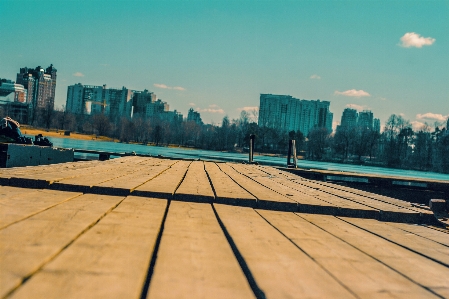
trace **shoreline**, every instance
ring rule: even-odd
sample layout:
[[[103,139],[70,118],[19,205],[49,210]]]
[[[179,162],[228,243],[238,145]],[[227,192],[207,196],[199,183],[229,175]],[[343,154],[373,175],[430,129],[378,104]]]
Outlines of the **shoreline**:
[[[69,136],[64,135],[65,130],[59,130],[51,129],[48,131],[43,129],[35,128],[24,125],[20,127],[21,134],[26,135],[31,135],[35,136],[36,135],[41,134],[45,137],[58,138],[64,138],[73,139],[84,140],[107,141],[116,142],[119,140],[108,137],[102,136],[98,136],[94,134],[91,135],[75,133],[71,132]]]

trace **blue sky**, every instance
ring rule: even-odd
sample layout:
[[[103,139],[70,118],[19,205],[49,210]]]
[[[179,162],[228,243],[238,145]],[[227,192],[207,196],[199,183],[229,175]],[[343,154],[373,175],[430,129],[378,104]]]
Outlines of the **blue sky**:
[[[432,125],[436,121],[442,121],[449,116],[449,1],[204,1],[40,1],[0,0],[0,77],[14,80],[20,67],[48,66],[51,62],[58,70],[56,105],[65,105],[67,86],[77,83],[141,90],[148,89],[170,105],[170,110],[176,109],[186,115],[190,107],[200,111],[204,122],[220,123],[223,117],[237,118],[241,110],[259,106],[259,93],[288,94],[301,99],[330,101],[335,121],[339,122],[344,108],[369,109],[384,123],[391,114],[401,114],[415,125],[426,122]]]

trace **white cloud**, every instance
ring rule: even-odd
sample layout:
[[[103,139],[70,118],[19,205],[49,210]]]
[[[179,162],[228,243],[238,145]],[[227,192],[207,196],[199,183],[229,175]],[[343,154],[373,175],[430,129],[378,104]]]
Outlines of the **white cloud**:
[[[352,97],[367,97],[372,96],[367,92],[362,90],[350,89],[352,90],[342,91],[344,92],[336,91],[333,93],[336,95],[340,95]]]
[[[192,102],[187,105],[191,106],[195,106],[195,103]]]
[[[366,106],[359,105],[355,104],[347,104],[346,107],[360,111],[365,110],[366,110]]]
[[[245,111],[249,112],[254,111],[258,111],[259,109],[259,107],[257,106],[244,106],[246,107],[237,108],[238,111]]]
[[[401,43],[400,46],[408,48],[411,47],[415,47],[420,48],[423,46],[429,46],[433,44],[436,40],[435,38],[427,37],[425,38],[414,32],[409,32],[404,34],[405,35],[400,38]]]
[[[80,72],[75,72],[73,75],[73,76],[78,77],[84,77],[84,74]]]
[[[310,79],[315,79],[319,80],[322,78],[318,75],[315,74],[311,76],[310,75]]]
[[[412,121],[411,123],[413,131],[417,132],[421,130],[423,130],[426,125],[427,124],[417,121]]]
[[[162,84],[156,83],[152,85],[155,86],[153,87],[164,89],[177,90],[181,91],[185,91],[186,89],[182,87],[178,86],[172,87],[165,84]]]
[[[170,88],[166,85],[164,84],[160,84],[157,83],[153,84],[154,86],[155,87],[163,89],[168,89]]]
[[[432,113],[428,112],[430,113],[418,114],[417,113],[416,118],[420,120],[424,119],[429,120],[433,120],[437,121],[442,122],[446,121],[449,117],[449,115],[443,116],[442,114],[438,114]]]
[[[208,108],[200,109],[202,108],[197,108],[196,111],[201,112],[214,113],[223,114],[226,112],[218,106],[219,105],[213,104],[211,106],[210,104]]]

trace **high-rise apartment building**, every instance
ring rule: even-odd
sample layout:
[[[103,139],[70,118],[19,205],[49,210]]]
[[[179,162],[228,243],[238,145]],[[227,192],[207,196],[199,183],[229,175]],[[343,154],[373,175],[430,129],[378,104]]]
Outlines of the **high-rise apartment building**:
[[[363,110],[365,111],[360,112],[358,116],[357,124],[358,126],[363,128],[372,130],[373,128],[373,114],[372,112],[368,110]]]
[[[260,101],[259,118],[258,120],[259,126],[264,127],[278,128],[285,131],[301,131],[305,136],[315,127],[326,128],[330,134],[332,131],[332,125],[333,115],[329,110],[330,102],[317,100],[300,100],[287,95],[260,94]]]
[[[121,89],[107,88],[106,85],[100,86],[84,85],[79,83],[74,85],[68,86],[66,106],[66,111],[77,114],[91,115],[103,113],[109,117],[111,121],[116,122],[122,117],[132,118],[135,117],[152,118],[156,117],[162,120],[175,120],[182,119],[182,114],[175,111],[170,113],[168,103],[158,99],[154,93],[147,90],[141,91],[130,90],[125,87]]]
[[[349,108],[345,108],[342,114],[341,120],[340,127],[351,128],[358,126],[357,125],[358,115],[357,110]]]
[[[203,124],[201,117],[199,112],[193,110],[193,108],[190,108],[188,112],[187,119],[187,121],[193,121],[198,124],[200,125]]]
[[[27,91],[27,95],[26,102],[31,104],[32,109],[39,108],[49,108],[54,109],[55,94],[56,84],[57,70],[51,65],[45,69],[45,70],[39,66],[34,69],[26,68],[20,68],[20,72],[17,74],[17,78],[16,83],[24,86]]]
[[[365,110],[359,113],[355,109],[347,108],[342,112],[341,123],[337,128],[337,130],[344,128],[353,128],[357,127],[372,130],[380,133],[380,120],[376,118],[373,118],[373,114],[370,110]]]
[[[5,79],[0,79],[0,116],[3,117],[8,116],[16,120],[20,123],[28,123],[28,116],[29,104],[25,102],[27,96],[27,92],[23,85],[14,83],[13,81]]]

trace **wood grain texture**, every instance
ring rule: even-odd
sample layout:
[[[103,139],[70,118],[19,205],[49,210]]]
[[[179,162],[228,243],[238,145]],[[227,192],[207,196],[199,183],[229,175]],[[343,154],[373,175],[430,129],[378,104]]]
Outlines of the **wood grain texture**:
[[[388,266],[414,282],[423,286],[441,296],[447,298],[449,297],[449,281],[447,278],[449,274],[449,268],[433,261],[421,255],[404,248],[379,237],[373,238],[373,234],[337,218],[320,215],[302,214],[296,214],[301,217],[344,241]],[[362,219],[366,221],[372,222],[370,219]]]
[[[163,172],[161,174],[133,190],[132,194],[138,196],[152,197],[161,198],[167,198],[171,199],[175,191],[183,179],[191,162],[189,161],[179,161]]]
[[[73,198],[81,195],[81,193],[56,191],[54,190],[28,189],[13,187],[2,187],[0,190],[0,230],[12,224],[32,216]],[[16,192],[1,192],[6,189],[10,191],[14,190]]]
[[[12,298],[136,298],[140,298],[143,286],[166,207],[167,201],[162,199],[144,198],[129,196],[115,209],[108,214],[66,249],[56,258],[36,274],[13,294]]]
[[[169,210],[165,224],[157,259],[147,298],[255,298],[245,277],[218,223],[211,206],[207,204],[172,201]]]
[[[0,231],[0,298],[4,296],[21,285],[24,279],[27,279],[57,255],[83,233],[114,208],[122,201],[123,197],[117,197],[97,195],[84,195],[72,199],[10,226]]]
[[[246,263],[260,289],[264,292],[267,298],[356,298],[353,294],[344,287],[327,272],[296,246],[269,224],[252,209],[248,208],[214,204],[218,215]]]
[[[269,222],[280,231],[327,271],[360,298],[438,298],[436,296],[417,284],[405,278],[405,277],[350,245],[316,226],[292,213],[284,213],[260,210],[258,212]],[[373,235],[372,239],[378,238]]]
[[[230,163],[219,163],[219,168],[229,176],[236,182],[250,193],[257,198],[257,207],[259,208],[288,211],[298,211],[298,203],[291,199],[264,186],[248,177],[243,175],[238,172],[232,167]]]
[[[215,196],[206,173],[204,167],[204,161],[195,161],[190,164],[185,177],[179,186],[174,195],[174,199],[179,200],[193,202],[205,202],[212,203]]]
[[[343,220],[355,225],[386,239],[419,253],[444,264],[449,268],[449,247],[419,236],[389,225],[383,222],[369,219],[357,219],[342,217]]]
[[[205,168],[208,175],[212,183],[216,196],[215,202],[220,203],[234,205],[256,207],[256,198],[230,178],[227,174],[220,170],[216,163],[210,162],[205,162]]]

